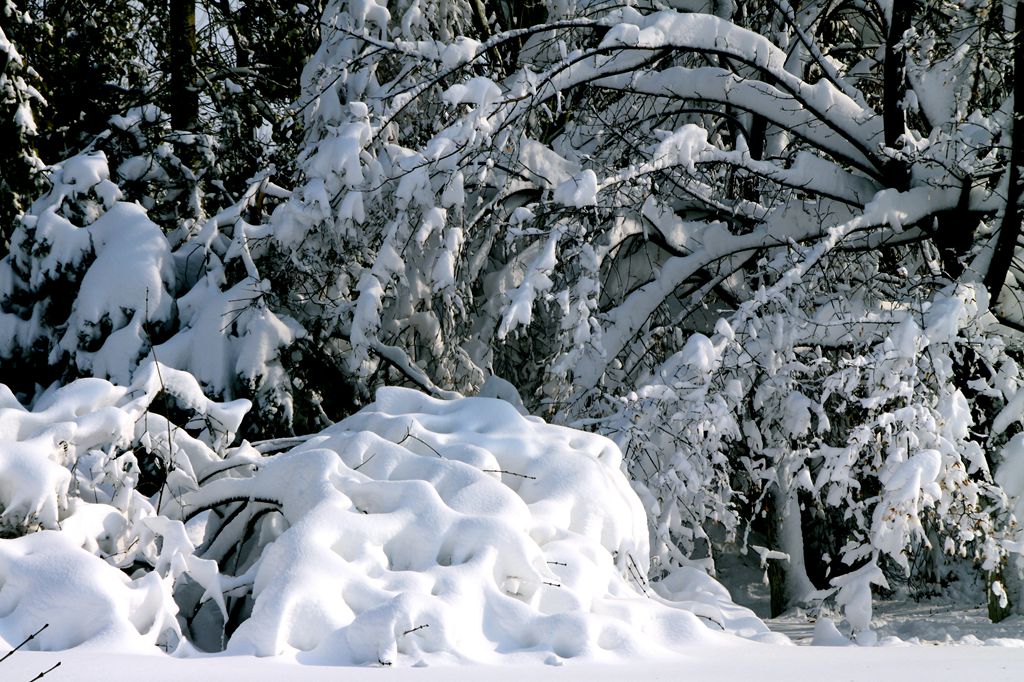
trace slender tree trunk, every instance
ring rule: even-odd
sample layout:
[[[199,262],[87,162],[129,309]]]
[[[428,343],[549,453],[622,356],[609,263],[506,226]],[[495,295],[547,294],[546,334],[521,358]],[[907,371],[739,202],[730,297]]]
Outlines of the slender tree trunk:
[[[473,13],[472,18],[475,27],[482,39],[489,38],[491,34],[487,14],[487,10],[484,4],[483,0],[472,0],[472,5]]]
[[[786,587],[786,569],[781,561],[769,561],[766,568],[770,597],[770,616],[774,618],[784,614],[788,604],[788,597]],[[767,546],[771,549],[778,549],[781,545],[781,515],[777,502],[779,496],[771,494],[766,509],[768,518],[767,539]]]
[[[960,199],[956,208],[936,215],[934,242],[939,251],[944,270],[950,279],[958,279],[966,269],[962,258],[969,253],[975,242],[976,233],[980,223],[979,215],[970,211],[970,190],[973,185],[973,177],[967,176],[962,182]]]
[[[893,5],[892,14],[886,39],[883,72],[883,95],[882,112],[884,131],[884,142],[887,147],[896,149],[900,138],[906,131],[906,115],[904,104],[906,93],[906,49],[901,43],[905,32],[910,29],[913,12],[913,3],[908,0],[897,0]],[[891,159],[885,166],[890,186],[900,190],[907,190],[909,183],[909,174],[905,163]]]
[[[1005,619],[1012,614],[1012,604],[1009,600],[1009,590],[1006,585],[1004,568],[1001,564],[995,571],[991,572],[986,575],[986,585],[988,596],[988,616],[993,623],[999,622]],[[997,582],[1000,586],[1001,596],[994,591],[994,587]]]
[[[195,83],[196,78],[195,59],[197,47],[194,0],[169,0],[170,4],[170,43],[169,66],[171,79],[170,108],[172,127],[177,130],[194,131],[197,125],[199,104],[198,93]]]
[[[996,305],[1014,256],[1021,231],[1021,167],[1024,163],[1024,81],[1024,7],[1024,1],[1019,0],[1016,5],[1013,45],[1013,118],[1011,130],[1011,149],[1007,172],[1008,176],[1006,203],[993,256],[984,280],[985,285],[990,294],[992,306]]]
[[[769,561],[768,571],[770,594],[771,616],[776,617],[780,615],[790,606],[801,601],[815,591],[815,587],[807,575],[804,544],[802,516],[796,490],[786,490],[776,487],[772,497],[772,505],[769,515],[775,517],[769,519],[769,548],[778,550],[790,556],[788,561]]]

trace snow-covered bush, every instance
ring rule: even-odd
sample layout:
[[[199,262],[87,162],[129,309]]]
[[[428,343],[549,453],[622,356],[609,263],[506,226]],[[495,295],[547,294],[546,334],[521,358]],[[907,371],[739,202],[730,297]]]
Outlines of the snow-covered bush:
[[[254,184],[239,202],[182,234],[165,235],[139,204],[124,201],[119,187],[111,179],[105,154],[96,152],[75,156],[50,168],[51,191],[36,201],[12,237],[11,253],[0,262],[0,359],[6,368],[4,379],[27,400],[53,382],[64,383],[82,375],[107,378],[124,387],[132,382],[140,362],[153,357],[198,379],[207,394],[229,400],[241,397],[252,398],[260,408],[260,421],[288,429],[292,418],[290,386],[278,352],[304,333],[297,324],[270,311],[265,300],[270,285],[261,278],[240,235],[248,227],[241,215],[260,192],[280,192],[264,178]],[[228,280],[232,266],[243,273],[236,283]]]
[[[168,508],[179,507],[182,493],[196,488],[204,476],[222,464],[222,457],[250,403],[214,403],[204,396],[198,383],[188,374],[149,363],[129,386],[116,386],[101,379],[81,379],[43,393],[30,411],[24,408],[5,385],[0,387],[0,503],[4,540],[0,541],[0,596],[4,606],[0,634],[6,641],[20,640],[46,622],[52,626],[39,637],[43,648],[65,648],[87,642],[102,646],[175,645],[181,638],[171,591],[175,574],[187,568],[200,583],[216,574],[216,565],[193,557],[174,557],[170,540],[175,529],[165,516]],[[152,410],[160,403],[192,418],[185,430]]]
[[[1001,459],[988,446],[1020,413],[1011,403],[1021,380],[1018,367],[991,329],[984,288],[966,286],[948,290],[921,309],[890,310],[862,308],[858,326],[836,317],[837,310],[798,309],[800,314],[783,316],[770,304],[760,314],[720,323],[711,339],[697,333],[631,395],[605,425],[623,448],[635,478],[645,482],[654,516],[655,554],[661,565],[685,564],[692,555],[714,557],[709,533],[725,530],[727,541],[746,540],[751,531],[767,535],[786,563],[786,598],[797,602],[821,597],[831,578],[866,563],[883,566],[890,575],[931,585],[950,578],[950,566],[966,558],[987,573],[1005,563],[1015,532],[1004,490],[993,475]],[[777,520],[757,521],[769,510]]]
[[[713,638],[718,629],[762,640],[771,635],[751,613],[732,604],[727,592],[700,572],[678,572],[653,585],[647,582],[647,534],[644,510],[619,467],[622,453],[608,439],[523,417],[504,401],[480,398],[440,401],[407,389],[381,389],[373,405],[289,450],[264,456],[249,443],[227,448],[249,403],[212,403],[187,373],[148,363],[131,386],[120,388],[100,379],[81,379],[46,394],[30,412],[6,390],[0,410],[0,502],[6,527],[21,536],[0,541],[0,637],[12,642],[50,622],[38,645],[49,650],[82,644],[112,647],[160,646],[186,653],[191,646],[261,655],[298,654],[303,661],[338,664],[412,663],[421,660],[495,660],[517,652],[559,657],[650,654]],[[193,417],[184,429],[152,411],[162,397]],[[166,467],[157,486],[143,486],[145,455],[157,455]]]
[[[82,375],[109,377],[123,383],[149,351],[183,329],[196,330],[195,310],[204,306],[211,326],[228,332],[228,341],[217,341],[210,330],[190,334],[165,351],[181,357],[200,336],[214,345],[203,355],[197,375],[211,394],[227,398],[245,394],[262,407],[246,427],[254,432],[286,433],[293,427],[292,387],[277,352],[302,332],[290,320],[267,313],[268,284],[259,279],[247,249],[232,245],[242,222],[257,223],[287,193],[269,180],[290,174],[298,135],[290,105],[299,88],[298,72],[316,41],[318,3],[230,7],[226,4],[204,5],[195,38],[167,31],[168,5],[154,8],[138,2],[53,4],[34,0],[6,0],[0,9],[5,19],[0,54],[4,178],[0,190],[0,258],[13,251],[0,279],[0,312],[20,317],[27,325],[5,318],[0,330],[0,361],[13,369],[3,378],[27,399],[40,387]],[[175,115],[182,108],[175,78],[190,70],[186,99],[194,99],[198,112],[187,124]],[[95,299],[111,299],[112,310],[91,310],[75,289],[84,282]],[[326,423],[313,407],[301,410],[302,428]],[[54,227],[46,216],[50,210],[83,231]],[[269,60],[278,39],[288,39],[291,49]],[[146,245],[131,250],[141,224],[147,226]],[[98,319],[75,319],[72,303],[84,314]],[[296,375],[313,374],[318,367],[301,366]],[[107,270],[114,260],[122,270],[117,276]],[[53,229],[64,235],[51,246]],[[148,293],[149,311],[139,304]],[[186,10],[190,3],[170,3]]]

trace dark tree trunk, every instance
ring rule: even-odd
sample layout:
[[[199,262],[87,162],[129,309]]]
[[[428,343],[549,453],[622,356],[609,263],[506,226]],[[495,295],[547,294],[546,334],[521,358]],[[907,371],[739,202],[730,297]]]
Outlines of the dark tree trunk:
[[[768,578],[770,595],[770,615],[773,619],[783,614],[788,606],[786,566],[782,562],[775,560],[769,560],[766,569]],[[775,495],[769,494],[766,499],[767,533],[767,548],[776,550],[782,548],[781,533],[781,510],[775,499]]]
[[[978,214],[970,211],[969,201],[973,178],[968,175],[963,181],[960,198],[956,208],[936,214],[934,224],[926,227],[935,230],[933,240],[939,251],[944,270],[950,279],[958,279],[965,269],[964,258],[974,245],[977,230],[980,225],[980,218]]]
[[[882,110],[885,146],[894,149],[898,148],[899,139],[906,131],[906,113],[904,107],[906,92],[906,51],[901,42],[906,31],[910,29],[913,13],[913,3],[908,0],[899,0],[893,3],[892,15],[885,43],[885,52],[883,70],[883,95]],[[909,174],[906,164],[894,159],[887,161],[885,171],[889,185],[902,191],[909,188]]]
[[[170,4],[169,40],[170,44],[169,57],[170,81],[170,110],[172,126],[175,130],[194,131],[198,121],[199,100],[196,85],[195,59],[197,48],[194,0],[169,0]]]
[[[1001,565],[997,570],[990,573],[986,576],[986,585],[988,596],[988,615],[992,623],[996,623],[1004,620],[1012,614],[1012,605],[1009,601],[1009,592],[1006,586],[1003,567]],[[993,591],[993,587],[997,581],[1000,584],[1005,594],[1006,603],[1001,603],[1001,598]]]
[[[984,280],[985,285],[990,294],[992,306],[996,305],[1014,256],[1021,231],[1020,201],[1021,197],[1021,167],[1024,163],[1024,81],[1024,7],[1024,1],[1019,0],[1016,5],[1015,32],[1013,40],[1013,91],[1014,99],[1010,157],[1008,164],[1008,178],[1006,203],[993,256]]]

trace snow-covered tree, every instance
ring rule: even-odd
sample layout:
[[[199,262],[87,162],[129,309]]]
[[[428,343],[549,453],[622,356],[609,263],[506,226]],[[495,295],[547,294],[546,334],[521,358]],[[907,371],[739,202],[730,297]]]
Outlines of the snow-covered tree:
[[[233,241],[241,223],[257,223],[287,192],[270,180],[288,177],[296,152],[291,103],[298,89],[298,71],[317,33],[316,5],[272,4],[235,12],[225,3],[198,6],[199,29],[186,66],[175,70],[178,39],[163,30],[164,13],[135,2],[33,3],[6,6],[29,50],[23,55],[5,38],[4,91],[13,124],[10,169],[5,164],[5,187],[20,187],[21,194],[5,194],[4,254],[10,239],[10,255],[2,263],[0,357],[10,369],[3,378],[27,399],[54,381],[66,382],[81,374],[128,381],[137,365],[174,336],[164,355],[194,372],[211,394],[228,399],[244,394],[263,406],[247,424],[250,431],[288,431],[292,426],[291,384],[280,368],[278,349],[302,333],[298,326],[265,312],[269,284],[258,278],[248,251]],[[184,125],[177,111],[170,75],[185,73],[187,89],[197,106],[196,118]],[[290,40],[293,49],[272,61],[273,43]],[[255,364],[267,360],[278,369],[272,383]],[[207,357],[191,357],[194,347],[213,352]],[[45,102],[42,115],[30,115]],[[54,164],[46,169],[39,156]]]
[[[802,537],[819,526],[843,538],[831,559],[913,571],[909,558],[936,533],[948,550],[976,554],[985,566],[1002,560],[997,527],[1006,508],[992,479],[988,440],[973,435],[1016,390],[1016,366],[1003,351],[988,302],[1003,284],[992,256],[1008,205],[1012,112],[1013,8],[1004,3],[858,5],[777,2],[658,8],[551,3],[531,27],[512,27],[472,3],[330,4],[324,14],[323,44],[304,74],[307,150],[301,161],[302,182],[270,220],[283,267],[270,275],[290,311],[349,373],[372,382],[406,380],[438,395],[475,389],[492,372],[514,383],[531,409],[615,434],[627,448],[632,471],[649,489],[662,566],[706,556],[708,524],[736,533],[770,509],[774,549],[788,549],[790,600],[814,591],[802,563]],[[992,310],[1003,324],[1014,324],[1003,298]],[[678,381],[698,392],[680,396]],[[980,524],[961,531],[961,517]]]
[[[0,11],[10,35],[0,26],[0,167],[5,169],[0,181],[0,254],[6,253],[11,235],[21,213],[40,188],[40,173],[44,164],[38,157],[34,144],[37,131],[35,113],[45,101],[37,89],[38,75],[25,61],[18,49],[17,40],[21,33],[18,29],[32,24],[32,17],[8,0]]]

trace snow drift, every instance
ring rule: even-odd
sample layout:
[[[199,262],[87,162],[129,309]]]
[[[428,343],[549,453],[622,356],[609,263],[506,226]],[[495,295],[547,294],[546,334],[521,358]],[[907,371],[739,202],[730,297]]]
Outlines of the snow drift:
[[[250,443],[225,448],[248,404],[209,402],[190,375],[150,364],[128,389],[95,379],[80,380],[44,398],[32,412],[8,398],[0,409],[0,469],[21,472],[21,486],[0,492],[8,533],[22,536],[0,541],[0,636],[12,643],[50,622],[38,641],[40,648],[57,649],[86,644],[124,650],[160,646],[184,656],[198,648],[269,656],[285,655],[309,663],[348,665],[502,660],[510,655],[603,658],[657,654],[718,637],[722,630],[759,640],[774,637],[751,613],[732,604],[725,590],[702,572],[686,568],[648,585],[648,532],[643,507],[621,471],[621,453],[611,440],[522,416],[510,403],[486,397],[441,401],[408,389],[382,388],[374,405],[279,454],[263,455]],[[137,490],[141,464],[155,452],[168,473],[157,492],[147,497]],[[165,393],[193,414],[189,429],[180,429],[152,411]],[[281,443],[263,443],[258,449],[271,451]]]

